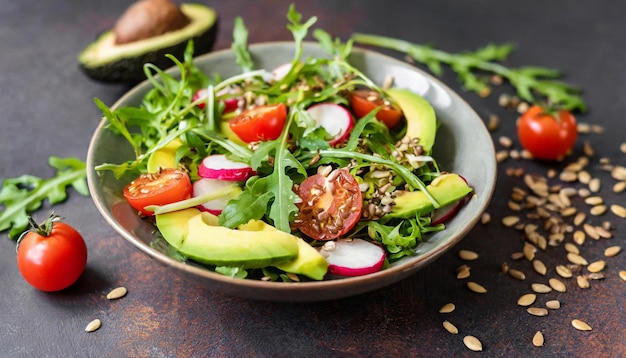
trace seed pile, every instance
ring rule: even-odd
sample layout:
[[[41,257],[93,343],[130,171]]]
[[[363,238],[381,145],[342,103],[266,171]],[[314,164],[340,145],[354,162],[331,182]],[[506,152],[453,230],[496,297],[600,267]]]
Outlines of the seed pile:
[[[619,278],[626,282],[626,269],[613,267],[611,260],[622,252],[622,238],[617,238],[613,223],[626,217],[626,207],[618,203],[608,203],[601,194],[603,190],[611,190],[615,195],[626,191],[626,167],[612,163],[606,158],[597,158],[589,141],[584,141],[583,154],[569,163],[561,162],[557,165],[563,169],[549,169],[544,173],[526,173],[524,168],[516,167],[515,161],[532,158],[525,150],[515,150],[512,139],[501,136],[496,141],[501,149],[496,151],[496,159],[506,175],[519,181],[519,185],[512,187],[507,205],[508,211],[500,213],[499,223],[513,231],[508,239],[519,240],[519,251],[514,252],[502,264],[501,271],[514,280],[527,286],[528,292],[517,298],[514,302],[532,316],[544,317],[560,309],[563,302],[573,295],[587,289],[592,289],[594,280]],[[470,262],[479,259],[478,253],[465,249],[458,252],[459,258],[467,262],[456,269],[456,279],[463,280],[470,277]],[[543,329],[528,333],[529,340],[535,348],[546,345],[545,330]],[[466,335],[463,341],[468,349],[476,351],[483,349],[482,343],[474,336]],[[572,317],[571,326],[580,331],[589,331],[593,328],[580,317]],[[579,133],[602,133],[603,129],[599,126],[579,124]],[[467,280],[466,285],[473,293],[487,293],[487,288],[476,282]],[[593,257],[588,248],[591,242],[596,246],[604,246],[603,256]],[[443,325],[446,331],[453,334],[459,334],[458,328],[446,320]],[[481,224],[487,225],[493,222],[492,214],[485,211],[480,220]],[[500,121],[494,116],[490,116],[488,123],[489,130],[495,130]],[[600,168],[600,174],[592,175],[592,168]],[[626,143],[621,143],[620,150],[626,154]],[[601,172],[606,172],[611,179],[606,180]],[[528,283],[528,277],[541,277]]]

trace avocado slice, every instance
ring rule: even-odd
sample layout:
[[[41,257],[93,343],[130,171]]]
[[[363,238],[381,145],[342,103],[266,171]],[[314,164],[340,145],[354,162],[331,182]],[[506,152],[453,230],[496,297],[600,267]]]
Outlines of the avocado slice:
[[[261,268],[294,259],[298,256],[299,250],[297,238],[290,234],[276,229],[261,221],[253,220],[235,230],[217,225],[217,216],[192,208],[168,213],[156,215],[156,224],[164,239],[184,256],[204,264],[219,266],[230,266],[248,268]]]
[[[153,152],[148,159],[147,166],[147,171],[150,173],[157,173],[160,169],[177,168],[178,164],[176,161],[176,153],[178,148],[182,146],[182,142],[180,139],[176,138],[161,148]]]
[[[399,106],[403,113],[407,123],[407,130],[405,135],[411,139],[415,138],[419,138],[419,143],[423,148],[426,154],[430,154],[435,141],[437,126],[437,121],[434,109],[428,101],[419,95],[407,89],[390,88],[385,90],[385,93]]]
[[[146,79],[143,69],[144,63],[151,63],[160,68],[165,69],[172,66],[173,62],[164,55],[169,54],[182,59],[189,39],[194,41],[194,54],[199,55],[211,51],[214,45],[218,30],[218,16],[214,9],[202,4],[190,3],[184,3],[179,6],[183,14],[190,20],[188,24],[179,29],[167,32],[160,35],[122,44],[117,43],[114,30],[106,31],[100,35],[79,54],[78,59],[80,69],[92,79],[104,82],[134,84]]]
[[[276,267],[286,272],[303,275],[315,280],[322,280],[326,275],[328,267],[328,262],[318,251],[301,238],[298,238],[298,257],[292,260],[278,263],[274,265]]]
[[[473,190],[462,177],[457,174],[451,173],[449,174],[443,174],[432,181],[426,188],[442,207],[451,204],[460,200],[473,191]],[[387,216],[394,217],[407,218],[432,212],[435,209],[432,203],[422,191],[415,191],[411,192],[407,192],[395,198],[395,203],[391,211]]]

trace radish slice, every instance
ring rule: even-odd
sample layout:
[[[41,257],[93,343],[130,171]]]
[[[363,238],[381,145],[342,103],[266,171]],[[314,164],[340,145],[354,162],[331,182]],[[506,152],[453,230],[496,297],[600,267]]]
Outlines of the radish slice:
[[[256,174],[256,172],[247,164],[230,160],[225,155],[219,154],[216,154],[205,157],[198,169],[198,175],[204,178],[224,180],[225,181],[243,181]]]
[[[281,80],[288,74],[292,67],[292,63],[285,63],[283,64],[278,66],[272,70],[272,80],[276,81],[280,81]]]
[[[223,113],[227,113],[235,111],[238,107],[239,100],[236,98],[229,98],[221,101],[224,105]],[[206,88],[200,88],[194,95],[192,98],[192,103],[202,99],[206,99],[208,94],[206,93],[208,92]],[[201,109],[205,109],[206,105],[206,101],[202,101],[197,104],[197,107]],[[229,91],[223,90],[216,95],[221,95],[225,93],[229,93]]]
[[[197,197],[219,190],[223,190],[233,184],[231,182],[215,179],[202,178],[193,183],[193,197]],[[201,210],[206,211],[214,215],[219,215],[226,206],[229,200],[234,198],[238,194],[233,194],[205,202],[197,207]]]
[[[434,210],[431,214],[431,225],[438,225],[446,222],[453,218],[457,214],[467,201],[469,197],[464,197],[458,201],[439,208]]]
[[[321,103],[312,106],[306,110],[315,120],[318,126],[322,127],[333,137],[329,141],[329,145],[335,145],[341,142],[347,138],[351,130],[354,126],[354,119],[351,113],[346,109],[338,104],[330,103]]]
[[[382,269],[386,255],[384,249],[370,242],[360,239],[340,239],[336,240],[334,249],[320,249],[320,253],[325,256],[329,265],[328,272],[332,274],[344,276],[360,276],[380,271]]]

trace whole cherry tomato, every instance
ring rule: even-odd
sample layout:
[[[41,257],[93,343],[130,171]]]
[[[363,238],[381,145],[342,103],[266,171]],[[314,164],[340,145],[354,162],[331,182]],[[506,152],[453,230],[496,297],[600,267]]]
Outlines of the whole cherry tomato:
[[[32,229],[19,238],[17,249],[17,262],[20,273],[29,284],[40,290],[48,292],[58,291],[66,288],[76,282],[84,270],[87,260],[87,247],[80,233],[66,223],[62,222],[60,218],[53,213],[42,225],[31,222]]]
[[[295,223],[298,229],[303,233],[316,240],[331,240],[343,235],[353,228],[360,219],[362,210],[362,197],[358,182],[346,169],[336,169],[327,176],[316,174],[305,179],[299,187],[297,193],[302,200],[298,205],[299,211]]]
[[[278,138],[282,132],[287,116],[287,108],[285,104],[281,103],[274,105],[260,106],[243,112],[233,119],[229,121],[229,125],[232,131],[242,140],[247,143],[269,140],[273,140]]]
[[[576,119],[569,111],[561,110],[554,112],[548,111],[537,105],[533,105],[525,112],[521,116],[517,124],[517,130],[518,138],[522,146],[531,153],[534,158],[546,160],[556,160],[567,154],[573,147],[577,139],[578,135]]]
[[[164,205],[187,199],[190,195],[192,191],[192,185],[188,174],[186,171],[178,169],[163,169],[156,173],[143,174],[136,179],[130,182],[123,190],[123,195],[132,207],[139,211],[144,215],[149,216],[153,214],[152,212],[145,210],[145,207],[151,205]]]
[[[376,114],[376,118],[383,123],[389,128],[392,128],[399,123],[403,116],[402,111],[392,106],[389,102],[384,100],[378,92],[367,89],[359,89],[351,92],[349,99],[352,110],[358,118],[362,118],[377,107],[382,107]]]

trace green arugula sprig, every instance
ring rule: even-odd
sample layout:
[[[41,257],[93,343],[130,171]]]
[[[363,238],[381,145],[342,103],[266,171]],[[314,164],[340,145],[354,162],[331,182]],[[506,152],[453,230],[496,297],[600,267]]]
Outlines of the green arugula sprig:
[[[30,214],[41,207],[46,198],[50,206],[64,201],[67,197],[67,188],[71,186],[82,195],[88,196],[89,192],[86,180],[86,164],[77,158],[60,158],[52,156],[49,160],[49,165],[56,170],[56,176],[44,179],[31,175],[24,175],[14,178],[8,178],[4,180],[0,192],[0,232],[10,229],[9,237],[15,239],[29,226]]]
[[[425,65],[434,74],[439,76],[443,73],[442,64],[447,64],[457,75],[459,80],[466,90],[472,91],[480,94],[489,87],[489,79],[481,74],[496,74],[507,80],[515,89],[520,98],[530,103],[560,109],[586,111],[586,105],[581,95],[580,89],[558,80],[561,75],[560,71],[548,68],[529,66],[514,68],[509,68],[497,62],[506,59],[510,53],[514,50],[514,46],[510,44],[501,45],[491,44],[472,52],[450,53],[435,49],[431,47],[389,37],[359,33],[354,33],[350,39],[359,44],[379,47],[405,53],[416,61]]]

